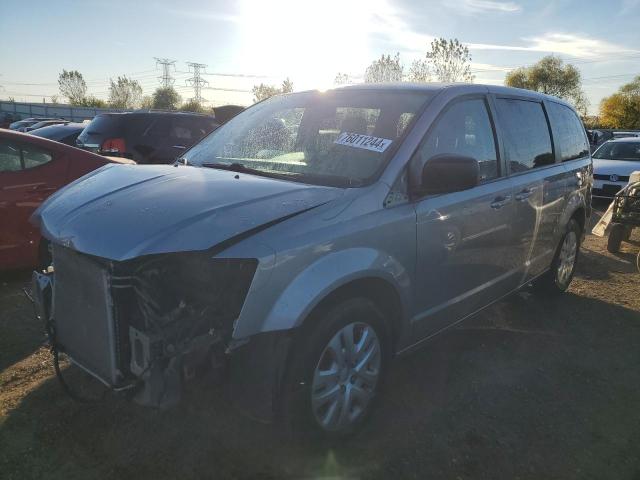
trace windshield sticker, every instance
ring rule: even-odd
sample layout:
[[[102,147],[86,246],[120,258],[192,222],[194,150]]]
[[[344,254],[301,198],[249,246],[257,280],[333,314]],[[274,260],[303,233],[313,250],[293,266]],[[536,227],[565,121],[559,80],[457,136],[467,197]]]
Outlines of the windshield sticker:
[[[336,144],[378,152],[383,153],[392,142],[392,140],[366,135],[348,132],[342,132],[334,142]]]

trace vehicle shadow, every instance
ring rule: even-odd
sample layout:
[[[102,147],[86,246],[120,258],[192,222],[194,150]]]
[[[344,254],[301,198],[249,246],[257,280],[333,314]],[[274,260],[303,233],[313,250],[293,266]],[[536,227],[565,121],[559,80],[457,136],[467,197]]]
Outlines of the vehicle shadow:
[[[35,318],[33,308],[22,288],[30,289],[30,272],[24,271],[0,272],[0,372],[29,355],[42,345],[45,340],[44,327]]]
[[[72,402],[51,377],[35,385],[19,402],[5,401],[10,407],[0,428],[0,465],[15,478],[169,478],[482,478],[571,478],[590,475],[596,478],[630,478],[640,470],[639,414],[640,388],[637,347],[640,343],[640,314],[632,309],[569,293],[559,298],[543,298],[524,292],[508,298],[427,343],[421,351],[394,361],[372,419],[355,437],[338,443],[285,441],[279,426],[262,425],[240,415],[229,402],[224,387],[193,387],[179,407],[163,410],[144,409],[110,393],[101,404],[85,405]],[[83,384],[82,373],[68,372],[71,385]]]
[[[576,275],[587,279],[600,280],[607,280],[615,273],[621,273],[625,274],[632,273],[637,273],[635,265],[636,261],[636,254],[627,251],[619,252],[615,254],[603,254],[593,250],[582,248],[580,254]]]

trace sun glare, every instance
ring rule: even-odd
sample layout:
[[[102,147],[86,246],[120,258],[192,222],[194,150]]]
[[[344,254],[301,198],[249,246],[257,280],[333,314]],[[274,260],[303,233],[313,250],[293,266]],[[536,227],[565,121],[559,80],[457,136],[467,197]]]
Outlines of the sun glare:
[[[371,14],[366,2],[330,0],[309,2],[292,0],[278,0],[271,2],[246,0],[242,3],[241,22],[243,30],[243,63],[250,64],[259,72],[283,77],[290,76],[298,89],[316,88],[324,89],[332,87],[336,73],[360,71],[369,60],[368,29]]]

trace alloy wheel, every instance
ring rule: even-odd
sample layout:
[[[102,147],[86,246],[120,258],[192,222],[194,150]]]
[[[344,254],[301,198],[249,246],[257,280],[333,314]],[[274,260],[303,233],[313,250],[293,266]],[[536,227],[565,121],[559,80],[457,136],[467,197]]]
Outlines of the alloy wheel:
[[[559,260],[557,274],[557,280],[560,285],[566,285],[570,279],[573,272],[574,267],[577,254],[577,249],[578,243],[575,231],[571,230],[566,235],[561,248],[559,256]]]
[[[347,429],[363,416],[373,397],[380,376],[381,364],[381,348],[380,341],[374,329],[364,322],[354,322],[343,327],[331,338],[323,350],[314,372],[311,393],[312,407],[315,418],[319,425],[327,431],[339,431]]]

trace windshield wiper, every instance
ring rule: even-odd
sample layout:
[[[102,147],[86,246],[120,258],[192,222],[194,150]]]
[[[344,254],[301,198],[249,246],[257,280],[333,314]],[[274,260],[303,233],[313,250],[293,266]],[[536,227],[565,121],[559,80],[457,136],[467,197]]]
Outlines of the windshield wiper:
[[[249,174],[271,178],[284,179],[290,179],[290,175],[286,173],[272,172],[260,169],[253,168],[237,162],[229,163],[221,163],[215,162],[209,163],[206,162],[199,165],[204,167]]]
[[[262,173],[260,170],[254,169],[245,165],[241,163],[236,162],[230,163],[222,163],[216,162],[208,163],[206,162],[201,164],[201,166],[209,168],[213,168],[217,169],[237,172],[258,173]]]

